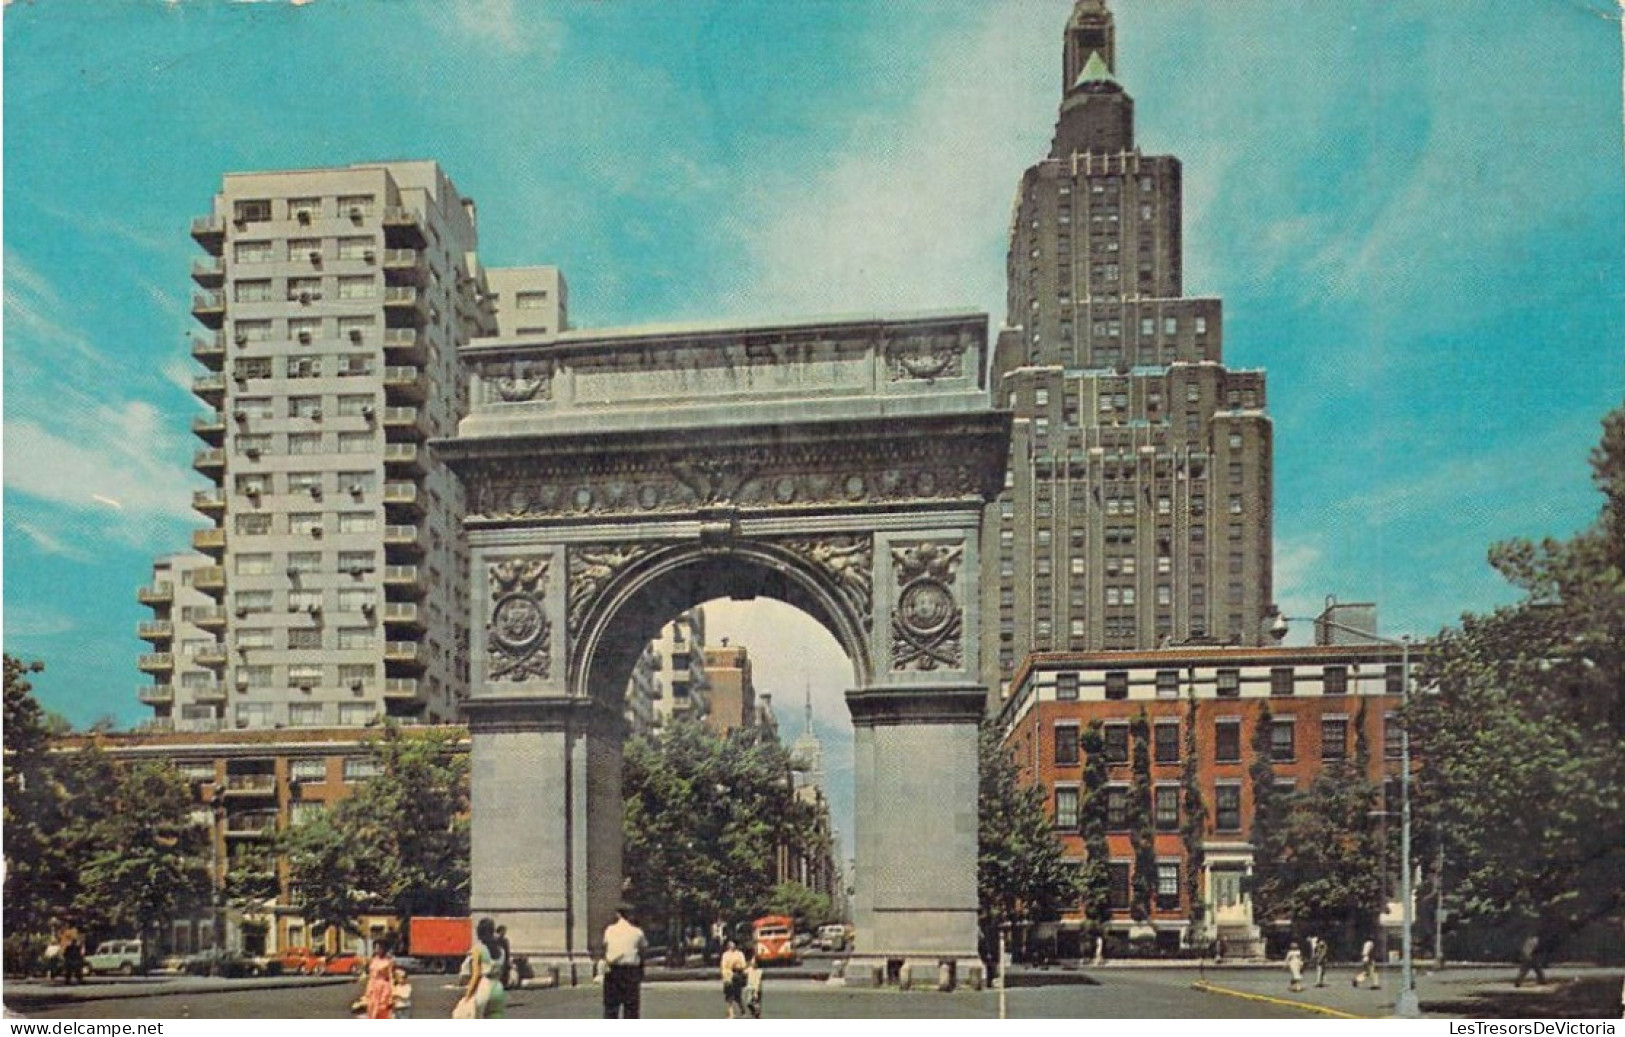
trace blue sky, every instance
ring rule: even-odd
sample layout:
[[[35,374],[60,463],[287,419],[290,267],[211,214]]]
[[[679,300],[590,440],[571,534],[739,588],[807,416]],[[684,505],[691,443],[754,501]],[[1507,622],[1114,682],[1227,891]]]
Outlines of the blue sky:
[[[139,720],[135,588],[192,527],[189,416],[188,219],[205,211],[224,171],[435,157],[481,208],[482,256],[488,265],[556,263],[566,270],[577,325],[974,305],[1002,318],[1005,231],[1019,173],[1046,150],[1058,99],[1060,38],[1069,0],[688,0],[177,2],[7,2],[4,12],[4,648],[47,661],[40,697],[73,720]],[[1224,297],[1228,362],[1268,370],[1276,434],[1277,597],[1289,614],[1311,615],[1326,594],[1381,603],[1385,631],[1425,633],[1510,597],[1483,559],[1495,539],[1573,532],[1597,512],[1584,461],[1603,414],[1625,396],[1619,10],[1608,0],[1119,0],[1119,74],[1136,100],[1141,147],[1185,161],[1186,292]],[[792,735],[800,730],[801,668],[775,673],[763,643],[754,647]],[[843,727],[840,664],[814,686],[821,727]],[[783,631],[759,616],[741,629]]]

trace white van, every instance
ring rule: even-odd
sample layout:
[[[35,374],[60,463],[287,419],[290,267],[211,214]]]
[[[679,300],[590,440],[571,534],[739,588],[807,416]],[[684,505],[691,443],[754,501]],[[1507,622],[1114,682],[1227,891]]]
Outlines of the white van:
[[[116,973],[127,976],[146,971],[141,940],[114,940],[104,942],[97,947],[96,951],[85,959],[86,968],[93,973]]]

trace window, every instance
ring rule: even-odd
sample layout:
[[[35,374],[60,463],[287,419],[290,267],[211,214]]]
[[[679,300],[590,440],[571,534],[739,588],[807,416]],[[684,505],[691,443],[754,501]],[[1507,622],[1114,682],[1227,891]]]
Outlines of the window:
[[[268,280],[240,280],[234,283],[233,294],[234,300],[238,302],[268,302],[273,300],[272,289],[272,282]]]
[[[1270,731],[1270,747],[1271,761],[1278,763],[1295,761],[1295,718],[1273,718]]]
[[[369,275],[340,277],[337,284],[338,298],[343,299],[366,299],[376,297],[376,279]]]
[[[1128,698],[1128,671],[1108,671],[1105,675],[1105,697],[1109,700],[1122,700]]]
[[[272,686],[274,677],[273,666],[240,666],[235,669],[236,679],[240,687],[253,688],[268,688]]]
[[[319,300],[323,297],[322,286],[322,279],[318,277],[290,277],[287,281],[287,300],[304,304]]]
[[[235,259],[237,263],[244,264],[265,263],[274,261],[275,255],[271,241],[242,241],[235,244]]]
[[[239,381],[268,378],[272,377],[272,366],[270,357],[240,357],[235,361],[233,370],[235,379]]]
[[[1323,671],[1323,693],[1327,695],[1343,695],[1348,693],[1348,668],[1343,666],[1326,666]]]
[[[1126,831],[1128,824],[1128,802],[1129,788],[1124,785],[1108,785],[1106,792],[1106,826],[1109,831]]]
[[[1403,755],[1403,729],[1395,712],[1385,712],[1383,716],[1384,750],[1384,758],[1391,760],[1401,759]]]
[[[1384,675],[1385,683],[1385,693],[1391,695],[1403,695],[1405,691],[1404,682],[1404,668],[1402,664],[1391,664],[1386,666]]]
[[[548,307],[548,292],[544,290],[533,291],[517,292],[515,298],[515,308],[523,310],[528,309],[543,309]]]
[[[286,201],[288,218],[304,223],[321,216],[321,199],[317,197],[293,197]]]
[[[1054,761],[1056,766],[1076,766],[1079,762],[1079,728],[1074,724],[1057,724],[1054,729],[1054,742],[1055,750]]]
[[[236,559],[236,575],[269,575],[272,571],[273,557],[270,553],[258,554],[237,554]]]
[[[340,533],[362,533],[375,531],[377,527],[377,516],[372,512],[344,512],[339,515],[338,529]]]
[[[289,727],[317,727],[322,725],[324,721],[324,706],[319,703],[294,703],[289,705]]]
[[[288,556],[287,570],[289,575],[320,572],[321,568],[322,556],[320,552],[291,552]],[[297,522],[309,518],[303,515],[290,516],[290,522]]]
[[[1270,670],[1270,694],[1274,697],[1286,697],[1294,694],[1294,670],[1290,667],[1277,667]]]
[[[266,513],[255,513],[251,512],[238,514],[235,521],[236,532],[241,535],[264,535],[269,533],[271,528],[271,516]]]
[[[374,199],[372,195],[354,195],[352,196],[339,196],[337,200],[338,210],[341,216],[355,220],[363,219],[371,216],[374,208]]]
[[[1207,318],[1203,315],[1198,315],[1193,318],[1194,329],[1194,334],[1198,336],[1207,334]]]
[[[312,261],[311,253],[315,253],[318,261],[321,255],[322,243],[321,238],[290,238],[287,243],[287,257],[290,261],[303,262]]]
[[[336,647],[341,650],[354,650],[371,648],[377,637],[371,627],[343,627],[338,629]]]
[[[372,588],[350,588],[337,591],[337,607],[340,612],[356,612],[365,610],[373,607],[376,601],[376,591]]]
[[[1348,719],[1340,716],[1328,716],[1321,719],[1321,757],[1323,761],[1340,761],[1346,759],[1347,753]]]
[[[1227,718],[1215,721],[1215,761],[1222,763],[1240,762],[1241,757],[1241,724],[1239,719]]]
[[[305,590],[289,590],[287,597],[288,611],[319,611],[323,606],[323,595],[321,589],[307,589]]]
[[[269,648],[273,647],[272,631],[268,628],[256,628],[240,627],[233,632],[233,639],[237,647],[241,649],[252,648]]]
[[[370,237],[344,237],[337,240],[337,258],[344,260],[360,260],[365,259],[369,251],[375,251],[374,239]]]
[[[1078,826],[1079,789],[1075,788],[1056,787],[1055,791],[1054,814],[1053,822],[1055,827],[1074,831]]]
[[[369,395],[345,394],[338,397],[336,403],[336,413],[340,416],[351,417],[368,416],[369,409],[376,411],[375,400],[373,396]]]
[[[289,455],[306,456],[319,454],[323,453],[323,437],[321,433],[293,433],[288,436],[288,451]]]
[[[322,321],[318,318],[300,318],[288,320],[288,337],[303,344],[308,344],[322,336]]]
[[[321,472],[301,471],[291,471],[286,475],[287,491],[291,494],[305,493],[309,494],[311,490],[321,491],[323,487],[323,476]]]
[[[1154,726],[1154,759],[1156,763],[1163,764],[1178,763],[1180,759],[1180,744],[1179,740],[1180,726],[1178,721],[1163,722],[1159,721]]]
[[[1130,866],[1129,862],[1113,861],[1108,864],[1109,906],[1114,910],[1127,910],[1130,905]]]
[[[340,432],[337,440],[339,453],[352,454],[366,453],[372,450],[375,440],[373,433],[365,431],[361,432]]]
[[[1241,788],[1239,784],[1224,783],[1215,785],[1215,829],[1220,832],[1236,832],[1241,830]]]
[[[340,703],[339,708],[339,725],[344,726],[363,726],[370,723],[376,719],[377,711],[375,706],[367,703]],[[346,780],[351,780],[347,773]]]
[[[1177,830],[1179,826],[1179,787],[1175,785],[1157,785],[1154,790],[1154,824],[1158,831],[1170,831]]]
[[[1179,684],[1179,673],[1175,670],[1159,670],[1156,674],[1156,697],[1160,699],[1178,698]]]
[[[1218,697],[1235,698],[1239,697],[1240,691],[1240,675],[1238,669],[1230,668],[1220,668],[1216,674],[1217,693]]]
[[[289,767],[289,779],[295,781],[326,781],[326,760],[318,759],[290,760]]]
[[[266,434],[249,434],[239,433],[234,438],[234,454],[255,458],[271,449],[271,437]]]
[[[376,557],[372,551],[341,551],[338,556],[338,567],[340,571],[354,575],[358,572],[367,572],[373,569]]]
[[[380,772],[378,761],[369,757],[363,758],[352,757],[343,760],[343,780],[348,783],[358,782],[377,776]],[[353,704],[341,704],[341,714],[344,706]],[[370,712],[371,707],[366,707]]]
[[[320,357],[312,356],[300,356],[298,357],[288,357],[286,363],[286,376],[290,379],[303,379],[320,378],[322,374],[322,365]]]
[[[1179,906],[1180,896],[1180,864],[1176,862],[1163,862],[1159,861],[1156,866],[1156,907],[1162,910],[1174,910]]]
[[[1056,698],[1060,701],[1074,701],[1078,699],[1079,679],[1077,672],[1063,672],[1056,675]]]
[[[322,646],[322,629],[318,627],[306,627],[304,628],[290,628],[288,632],[288,649],[293,650],[319,650]]]
[[[215,763],[208,761],[181,761],[175,767],[183,777],[190,781],[202,781],[207,782],[214,781],[217,775]]]
[[[1117,764],[1127,763],[1129,758],[1129,729],[1127,723],[1111,723],[1103,725],[1104,750],[1108,763]]]
[[[293,664],[288,667],[288,687],[302,689],[307,687],[314,688],[322,683],[323,672],[321,664]]]
[[[237,727],[269,727],[272,722],[272,705],[268,703],[239,703],[235,710],[235,716]]]
[[[269,221],[271,217],[271,205],[268,199],[255,199],[253,200],[240,200],[235,202],[233,211],[234,221],[238,223],[261,222]]]

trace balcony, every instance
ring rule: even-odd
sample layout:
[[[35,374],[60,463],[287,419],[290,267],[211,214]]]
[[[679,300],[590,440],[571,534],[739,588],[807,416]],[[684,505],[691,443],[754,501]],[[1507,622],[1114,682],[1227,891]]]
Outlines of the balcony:
[[[421,411],[415,407],[385,407],[383,414],[383,424],[387,441],[420,440],[426,439],[426,433],[419,422]]]
[[[406,509],[418,514],[422,514],[423,506],[420,491],[416,484],[409,482],[390,482],[385,484],[383,494],[383,502],[385,506]]]
[[[426,275],[425,267],[420,261],[421,253],[415,249],[397,248],[384,249],[381,263],[388,284],[421,284]]]
[[[160,705],[171,704],[174,699],[174,686],[170,684],[149,684],[138,686],[138,700],[145,705]]]
[[[205,291],[194,293],[191,313],[199,322],[212,329],[218,329],[222,326],[226,311],[226,299],[223,291]]]
[[[224,788],[225,795],[233,797],[274,797],[278,791],[275,774],[228,774]]]
[[[383,542],[388,556],[418,558],[423,554],[419,528],[415,525],[405,524],[385,525],[383,532]]]
[[[140,604],[150,606],[166,605],[172,603],[174,595],[172,582],[157,582],[151,585],[138,588],[137,593],[137,599]]]
[[[423,365],[427,359],[427,352],[423,336],[416,328],[386,328],[383,343],[387,362],[396,364]]]
[[[245,838],[260,838],[272,836],[276,827],[276,818],[274,814],[246,814],[244,815],[228,815],[225,824],[225,833],[228,837]]]
[[[173,640],[174,634],[174,624],[168,620],[149,620],[138,623],[137,633],[140,639],[154,643],[169,642]]]
[[[217,448],[211,448],[197,451],[194,456],[193,467],[200,473],[213,478],[218,478],[225,468],[225,450]]]
[[[422,219],[418,214],[401,207],[389,207],[384,209],[381,222],[385,232],[386,242],[391,248],[409,247],[414,248],[422,248],[426,243],[426,239]]]
[[[419,644],[414,641],[386,641],[384,651],[385,663],[420,669],[427,664]]]
[[[192,388],[193,393],[212,406],[217,407],[221,404],[226,388],[226,379],[223,374],[213,373],[194,377]]]
[[[223,217],[212,215],[194,218],[191,222],[191,235],[200,247],[211,254],[217,256],[221,254],[224,242],[226,222]]]
[[[192,655],[192,659],[196,664],[213,669],[219,669],[226,664],[228,657],[228,651],[225,645],[216,643],[199,647]]]
[[[218,288],[224,283],[225,263],[221,256],[214,255],[206,257],[194,259],[191,266],[191,276],[198,285],[204,288]]]
[[[144,653],[138,657],[138,668],[144,672],[153,673],[173,673],[175,660],[173,653],[164,652],[160,653]]]
[[[403,598],[421,598],[428,590],[422,571],[416,565],[386,565],[383,572],[383,582],[386,592],[394,601]]]
[[[187,689],[194,702],[201,704],[225,703],[226,699],[226,684],[216,681],[203,684],[189,686]]]
[[[423,614],[418,605],[410,603],[386,602],[383,607],[383,620],[387,627],[403,627],[421,631],[424,627]]]
[[[425,323],[428,318],[428,307],[425,298],[420,295],[417,288],[408,286],[386,286],[383,300],[386,313],[406,313],[416,325]]]
[[[196,606],[183,609],[183,619],[188,622],[200,628],[213,630],[223,628],[226,622],[226,610],[222,607],[210,607]]]
[[[427,380],[422,370],[416,367],[391,365],[384,368],[383,381],[387,399],[393,402],[405,401],[415,403],[423,403],[427,394]]]
[[[206,515],[212,516],[223,512],[225,507],[225,491],[221,488],[215,487],[207,489],[194,491],[192,498],[192,505],[194,509]]]
[[[191,424],[192,432],[201,439],[215,447],[219,447],[223,442],[226,425],[223,415],[218,412],[208,412],[193,416]]]
[[[425,454],[415,443],[386,443],[383,458],[386,468],[392,472],[410,474],[423,474],[425,470]]]
[[[191,356],[199,363],[213,371],[221,371],[226,350],[223,334],[217,332],[211,336],[191,335]]]
[[[384,688],[384,696],[386,700],[392,699],[399,700],[416,700],[419,694],[420,682],[415,678],[386,678]]]
[[[226,547],[226,531],[221,528],[201,528],[193,531],[191,540],[194,550],[218,558],[222,555]]]
[[[192,585],[194,589],[216,596],[224,591],[226,587],[226,575],[224,567],[210,566],[194,570],[193,574]]]

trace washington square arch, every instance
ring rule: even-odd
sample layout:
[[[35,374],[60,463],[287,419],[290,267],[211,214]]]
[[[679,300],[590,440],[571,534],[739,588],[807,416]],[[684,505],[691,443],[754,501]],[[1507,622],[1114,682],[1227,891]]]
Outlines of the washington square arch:
[[[896,319],[847,319],[747,326],[651,327],[486,341],[466,348],[472,399],[457,438],[436,444],[465,484],[472,589],[473,680],[467,711],[472,740],[473,911],[506,925],[514,951],[559,967],[566,983],[587,974],[622,888],[621,764],[624,692],[636,659],[664,622],[684,609],[715,598],[776,598],[805,612],[833,634],[851,662],[854,680],[847,696],[855,740],[855,923],[860,954],[847,977],[869,977],[877,960],[969,966],[977,952],[977,732],[987,698],[979,676],[979,539],[984,505],[1003,485],[1010,417],[993,409],[987,392],[987,317],[957,312]]]

